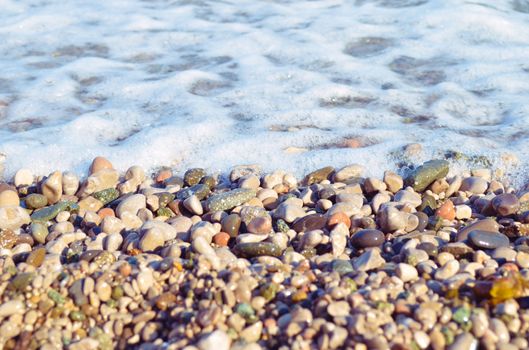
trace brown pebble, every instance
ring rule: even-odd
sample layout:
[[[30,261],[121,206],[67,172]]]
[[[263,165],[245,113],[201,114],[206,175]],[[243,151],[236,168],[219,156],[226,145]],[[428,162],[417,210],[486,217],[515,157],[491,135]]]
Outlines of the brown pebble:
[[[113,169],[113,166],[111,162],[107,159],[103,157],[99,156],[92,161],[89,171],[90,174],[94,174],[103,169]]]

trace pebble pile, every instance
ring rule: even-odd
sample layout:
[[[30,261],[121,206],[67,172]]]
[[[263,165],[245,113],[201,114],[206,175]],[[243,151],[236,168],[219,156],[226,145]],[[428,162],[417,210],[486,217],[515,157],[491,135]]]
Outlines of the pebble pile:
[[[491,169],[478,169],[448,178],[449,164],[446,160],[431,160],[401,176],[388,170],[382,179],[363,176],[363,166],[355,164],[339,169],[328,167],[314,171],[300,181],[284,170],[263,174],[258,165],[236,166],[227,177],[212,176],[200,168],[189,169],[180,176],[165,168],[148,177],[142,168],[133,166],[121,175],[105,157],[93,159],[87,179],[80,179],[73,173],[56,171],[45,177],[36,177],[27,169],[18,170],[12,181],[0,184],[0,346],[4,349],[183,349],[190,350],[267,349],[451,349],[458,350],[485,349],[529,349],[529,189],[516,190],[496,179]]]

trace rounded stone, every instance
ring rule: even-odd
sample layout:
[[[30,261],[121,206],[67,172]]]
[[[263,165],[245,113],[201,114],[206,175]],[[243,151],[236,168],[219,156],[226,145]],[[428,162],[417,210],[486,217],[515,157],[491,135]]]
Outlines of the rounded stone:
[[[399,263],[397,266],[395,271],[397,276],[398,277],[404,282],[414,281],[414,280],[418,279],[418,273],[417,269],[413,266],[408,264],[403,263]]]
[[[247,227],[248,232],[256,234],[265,234],[269,233],[272,229],[272,221],[270,217],[269,217],[259,216],[261,217],[256,217],[251,220]]]
[[[464,179],[463,180],[459,191],[463,191],[470,192],[474,194],[484,194],[488,187],[488,183],[485,179],[478,177],[468,177]]]
[[[509,193],[501,194],[492,199],[492,205],[495,211],[499,214],[503,216],[507,216],[516,213],[520,207],[520,203],[518,199],[515,194]]]
[[[191,196],[185,199],[183,203],[186,208],[187,209],[192,213],[196,215],[202,215],[203,213],[203,209],[202,205],[200,201],[196,195],[191,195]]]
[[[18,206],[20,203],[19,197],[17,192],[12,190],[5,190],[1,192],[0,193],[0,207],[14,206]]]
[[[351,241],[352,245],[357,248],[365,248],[374,247],[382,245],[385,241],[385,237],[384,233],[378,230],[374,229],[363,229],[358,231],[352,236]]]
[[[62,173],[59,171],[55,171],[46,178],[43,182],[41,186],[41,191],[44,196],[48,199],[48,204],[54,204],[58,202],[61,198],[63,193],[62,188]]]
[[[475,247],[483,249],[494,249],[500,247],[505,247],[509,246],[509,241],[508,237],[503,234],[478,230],[473,230],[468,235],[468,239]]]
[[[408,214],[400,211],[394,207],[390,206],[385,206],[379,213],[379,217],[378,217],[380,225],[384,232],[392,232],[398,230],[404,229],[407,225],[408,221]]]
[[[129,213],[133,215],[136,215],[140,209],[146,208],[146,199],[145,195],[141,194],[134,194],[122,200],[116,209],[116,215],[121,218],[125,212]]]
[[[39,243],[44,244],[49,233],[47,226],[42,223],[36,222],[31,224],[30,228],[31,234],[35,241]]]
[[[238,236],[241,223],[242,220],[238,214],[231,214],[227,216],[221,221],[221,230],[224,232],[228,233],[230,237],[236,237]]]
[[[113,169],[113,166],[111,162],[107,159],[103,157],[99,156],[95,158],[94,158],[90,166],[89,171],[90,175],[96,173],[101,170],[104,169]]]
[[[33,174],[29,169],[23,168],[18,170],[15,174],[14,179],[14,183],[16,187],[23,186],[28,186],[32,184],[34,180]]]
[[[139,244],[139,248],[143,251],[152,251],[163,245],[165,241],[163,232],[157,228],[153,227],[146,230],[140,240]]]

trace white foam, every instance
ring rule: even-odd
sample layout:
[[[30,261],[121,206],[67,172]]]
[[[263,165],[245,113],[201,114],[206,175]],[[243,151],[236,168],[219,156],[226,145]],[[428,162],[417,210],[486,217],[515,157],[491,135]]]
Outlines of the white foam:
[[[69,169],[84,174],[92,157],[104,154],[121,170],[135,163],[150,169],[167,164],[179,171],[195,165],[222,172],[237,164],[259,163],[269,170],[277,168],[293,170],[298,176],[319,166],[364,163],[372,176],[399,165],[402,146],[414,141],[422,144],[425,152],[413,161],[443,156],[446,150],[457,150],[473,155],[487,155],[495,166],[502,166],[502,154],[514,154],[522,161],[515,172],[521,181],[525,180],[529,150],[529,132],[524,132],[529,121],[529,64],[529,4],[519,1],[356,0],[284,1],[233,0],[229,1],[117,1],[0,0],[0,51],[5,54],[0,59],[0,152],[7,154],[6,173],[11,176],[18,168],[27,167],[40,174]],[[356,140],[358,148],[344,147],[352,137]]]

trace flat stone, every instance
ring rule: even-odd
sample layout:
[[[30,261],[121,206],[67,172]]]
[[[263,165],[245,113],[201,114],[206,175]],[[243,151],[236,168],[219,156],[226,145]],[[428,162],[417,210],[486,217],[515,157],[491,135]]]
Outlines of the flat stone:
[[[499,214],[503,216],[507,216],[513,214],[514,214],[518,211],[520,207],[520,203],[518,199],[515,194],[510,193],[505,194],[501,194],[496,196],[492,201],[492,205],[495,211]]]
[[[297,232],[305,232],[324,228],[326,224],[327,220],[325,216],[320,214],[311,214],[298,219],[294,221],[291,227],[293,229]]]
[[[378,219],[381,227],[384,232],[391,232],[404,229],[407,225],[408,221],[408,214],[400,211],[396,208],[391,206],[384,206],[379,212]]]
[[[292,223],[306,215],[305,211],[300,207],[296,205],[287,203],[283,203],[275,210],[274,215],[275,217],[283,220],[288,223]]]
[[[448,174],[449,170],[449,163],[445,160],[430,160],[422,165],[416,169],[406,178],[405,183],[407,186],[411,186],[415,191],[420,192],[424,191],[428,186],[436,180],[443,178]]]
[[[356,271],[368,271],[382,267],[385,263],[385,261],[380,254],[379,250],[373,249],[362,254],[353,262],[353,266]]]
[[[475,222],[471,224],[466,226],[458,231],[457,237],[457,241],[462,241],[466,240],[470,232],[476,230],[492,232],[499,232],[499,224],[495,220],[491,219],[483,219]]]
[[[273,243],[267,242],[253,242],[251,243],[238,243],[234,249],[237,254],[241,256],[246,258],[250,258],[260,256],[272,256],[277,257],[281,256],[282,252],[279,246]]]
[[[504,247],[509,246],[509,241],[508,237],[503,234],[484,231],[478,230],[472,230],[468,235],[469,240],[475,247],[485,249],[494,249],[500,247]]]
[[[378,230],[374,229],[364,229],[356,232],[351,238],[351,242],[354,247],[359,248],[363,248],[374,247],[382,245],[385,241],[385,237],[384,233]]]
[[[21,314],[23,313],[25,309],[25,303],[19,300],[9,300],[0,305],[0,317],[4,318],[16,314]]]
[[[210,192],[210,188],[207,185],[203,184],[197,184],[190,187],[181,190],[177,192],[176,197],[178,200],[182,200],[182,201],[193,195],[197,196],[198,200],[202,200],[208,196]]]
[[[361,165],[357,164],[352,164],[339,169],[334,175],[334,181],[337,182],[343,182],[349,179],[354,178],[361,177],[364,172],[365,168]]]
[[[44,222],[52,220],[57,216],[59,212],[66,211],[78,211],[79,209],[78,204],[70,201],[62,201],[58,203],[48,207],[42,208],[33,212],[31,216],[31,221],[36,222]]]
[[[306,175],[305,180],[304,178],[304,183],[308,186],[315,183],[319,183],[324,180],[328,179],[332,172],[335,170],[334,167],[329,166],[327,167],[321,168]]]
[[[164,236],[162,231],[156,228],[148,228],[144,233],[139,243],[139,248],[143,251],[152,251],[163,245],[165,241]]]
[[[349,260],[336,259],[331,262],[330,266],[332,271],[337,271],[340,275],[344,275],[355,271],[352,264],[350,260]]]
[[[26,260],[26,263],[32,265],[37,268],[41,266],[43,262],[46,255],[46,249],[43,247],[42,247],[34,249],[32,252],[30,252]]]
[[[256,191],[253,189],[247,189],[239,188],[227,192],[214,195],[207,199],[207,206],[210,211],[216,211],[227,210],[231,209],[248,201],[256,196]]]
[[[109,188],[96,192],[92,194],[92,197],[98,200],[104,205],[105,205],[111,202],[119,197],[119,192],[117,189],[113,188]]]

